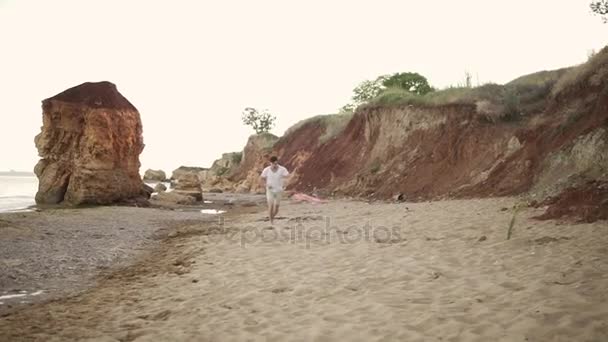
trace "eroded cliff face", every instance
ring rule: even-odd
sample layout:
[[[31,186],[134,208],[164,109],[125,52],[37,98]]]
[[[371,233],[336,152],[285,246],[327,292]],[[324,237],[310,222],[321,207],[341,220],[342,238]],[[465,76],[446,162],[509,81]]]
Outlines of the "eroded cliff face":
[[[500,112],[501,105],[477,101],[435,105],[366,106],[358,110],[346,126],[328,139],[327,116],[307,120],[291,129],[271,146],[262,148],[249,143],[246,150],[251,151],[230,179],[235,184],[245,184],[243,190],[254,190],[250,185],[267,161],[268,156],[277,155],[282,164],[295,173],[294,181],[287,189],[316,193],[386,199],[398,194],[407,200],[523,195],[531,202],[551,204],[553,216],[577,212],[577,199],[587,195],[594,200],[581,202],[580,207],[590,214],[581,220],[603,218],[608,200],[605,185],[608,181],[608,47],[586,64],[574,68],[559,70],[557,83],[528,87],[529,91],[547,90],[540,98],[537,93],[520,93],[521,98],[532,98],[522,107],[526,109],[518,120],[506,119]]]
[[[324,189],[338,194],[387,198],[397,193],[404,193],[411,199],[424,199],[465,193],[467,189],[485,180],[497,162],[509,156],[515,149],[519,148],[517,139],[513,135],[514,129],[508,125],[497,125],[486,122],[476,113],[474,106],[460,105],[438,107],[419,107],[407,106],[395,108],[375,107],[359,111],[340,135],[325,144],[302,153],[298,162],[288,166],[297,167],[300,176],[293,187],[300,190]],[[287,148],[278,144],[276,148],[279,152],[287,151]],[[316,129],[312,126],[300,128],[304,130]],[[312,132],[299,132],[310,137]]]
[[[144,148],[140,116],[136,108],[118,92],[115,85],[108,82],[82,84],[43,101],[43,127],[34,140],[41,159],[35,167],[35,172],[39,179],[39,187],[35,201],[40,204],[65,204],[69,205],[90,204],[104,204],[146,198],[143,183],[139,174],[139,156]]]

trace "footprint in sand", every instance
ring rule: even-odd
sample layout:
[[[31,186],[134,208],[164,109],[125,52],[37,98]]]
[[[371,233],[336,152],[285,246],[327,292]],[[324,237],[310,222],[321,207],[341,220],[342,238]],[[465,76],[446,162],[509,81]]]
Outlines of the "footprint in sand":
[[[276,288],[270,291],[273,293],[278,294],[286,292],[292,291],[292,289],[285,287],[278,287],[280,288]]]

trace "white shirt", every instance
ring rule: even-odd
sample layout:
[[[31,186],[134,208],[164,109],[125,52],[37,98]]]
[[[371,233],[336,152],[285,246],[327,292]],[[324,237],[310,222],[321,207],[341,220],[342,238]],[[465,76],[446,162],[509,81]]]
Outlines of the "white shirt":
[[[266,185],[267,189],[273,192],[278,192],[283,191],[283,178],[288,176],[290,174],[285,167],[279,165],[277,170],[275,171],[272,170],[271,166],[266,167],[261,173],[261,177],[266,178]]]

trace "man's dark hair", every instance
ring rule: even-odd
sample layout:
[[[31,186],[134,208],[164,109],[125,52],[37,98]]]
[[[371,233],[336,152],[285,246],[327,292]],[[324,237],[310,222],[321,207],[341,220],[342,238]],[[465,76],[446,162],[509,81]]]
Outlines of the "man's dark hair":
[[[273,156],[270,158],[270,162],[273,163],[277,161],[279,159],[275,156]]]

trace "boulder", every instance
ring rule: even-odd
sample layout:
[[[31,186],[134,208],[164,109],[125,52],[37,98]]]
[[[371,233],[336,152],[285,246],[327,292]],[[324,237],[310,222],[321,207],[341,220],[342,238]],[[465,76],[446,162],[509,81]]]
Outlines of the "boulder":
[[[143,191],[146,196],[147,199],[149,199],[151,195],[154,191],[154,189],[148,185],[144,183],[142,183],[142,187]]]
[[[166,175],[164,171],[160,170],[157,170],[150,169],[146,170],[143,178],[144,180],[153,181],[159,181],[161,182],[166,180]]]
[[[250,188],[248,186],[244,185],[238,185],[236,189],[236,193],[245,194],[243,193],[248,193],[250,192]]]
[[[220,159],[216,159],[209,170],[213,175],[218,176],[227,176],[240,164],[242,157],[242,152],[233,152],[229,153],[224,153]]]
[[[107,204],[147,197],[139,171],[140,164],[139,157],[144,148],[140,116],[136,108],[119,93],[115,85],[109,82],[85,83],[67,90],[57,95],[42,101],[42,109],[43,123],[41,131],[34,140],[41,159],[34,169],[39,181],[36,202],[40,204],[64,204],[68,205],[91,204]]]
[[[174,180],[181,178],[183,175],[188,174],[192,174],[196,175],[200,172],[203,171],[208,170],[207,168],[197,167],[180,166],[180,167],[173,171],[172,174],[171,179]]]
[[[195,198],[199,201],[203,199],[202,195],[202,191],[199,179],[197,173],[181,173],[175,181],[174,193],[175,192],[191,196]]]
[[[202,201],[203,199],[203,195],[201,191],[191,190],[192,191],[184,190],[175,190],[171,192],[173,192],[177,194],[188,196],[193,198],[197,201]]]
[[[158,193],[163,192],[167,190],[167,188],[163,183],[159,183],[155,186],[154,191]]]
[[[163,192],[159,193],[153,198],[155,201],[173,204],[190,205],[195,204],[196,200],[194,197],[183,194],[177,193],[174,191],[170,192]]]

